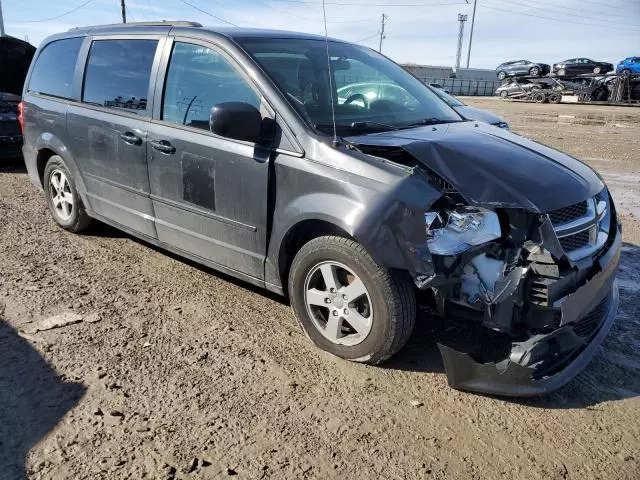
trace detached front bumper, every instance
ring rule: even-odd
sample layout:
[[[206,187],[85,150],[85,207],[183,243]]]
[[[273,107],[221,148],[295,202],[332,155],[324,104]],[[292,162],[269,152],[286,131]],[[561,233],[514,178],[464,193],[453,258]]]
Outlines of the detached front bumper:
[[[450,386],[457,389],[507,396],[532,396],[548,393],[568,383],[589,363],[595,352],[609,332],[617,313],[619,302],[618,288],[615,278],[620,257],[622,240],[620,230],[616,228],[616,237],[607,251],[597,261],[601,270],[579,289],[565,298],[561,306],[563,320],[560,328],[546,335],[537,335],[524,342],[511,343],[511,353],[503,361],[484,363],[475,361],[470,354],[461,352],[443,344],[439,344]]]

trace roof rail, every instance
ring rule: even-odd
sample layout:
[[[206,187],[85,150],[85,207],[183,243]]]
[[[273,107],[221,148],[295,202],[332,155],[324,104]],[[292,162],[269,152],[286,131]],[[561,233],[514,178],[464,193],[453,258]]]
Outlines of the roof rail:
[[[181,26],[202,27],[202,24],[197,22],[187,21],[172,21],[160,20],[162,21],[148,22],[135,22],[123,23],[111,24],[95,25],[71,28],[69,31],[98,28],[111,27],[141,26]]]

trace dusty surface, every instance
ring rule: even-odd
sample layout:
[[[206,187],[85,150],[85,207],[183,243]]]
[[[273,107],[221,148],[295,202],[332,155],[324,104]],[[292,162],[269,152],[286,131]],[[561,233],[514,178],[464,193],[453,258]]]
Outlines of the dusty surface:
[[[48,215],[43,198],[30,185],[19,163],[0,169],[0,301],[6,306],[0,317],[0,479],[160,478],[355,478],[542,479],[565,478],[639,479],[640,465],[640,224],[633,215],[640,210],[637,185],[640,178],[640,110],[585,107],[511,104],[490,99],[471,102],[503,114],[517,132],[572,153],[599,169],[611,184],[623,215],[626,242],[620,274],[622,302],[619,316],[610,335],[589,367],[568,386],[545,398],[517,401],[460,393],[448,388],[441,361],[423,320],[407,348],[386,365],[377,368],[347,363],[317,351],[303,336],[285,302],[230,279],[174,258],[106,227],[97,225],[88,235],[71,235],[57,228]],[[84,320],[31,334],[33,324],[62,313],[78,313]],[[604,120],[581,119],[588,113]]]

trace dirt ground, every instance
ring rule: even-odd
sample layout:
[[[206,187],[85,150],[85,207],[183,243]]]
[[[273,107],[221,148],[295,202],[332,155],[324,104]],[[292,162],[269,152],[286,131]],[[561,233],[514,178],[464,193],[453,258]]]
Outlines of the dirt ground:
[[[503,114],[516,132],[573,154],[597,168],[608,182],[622,214],[625,244],[620,274],[621,308],[612,332],[586,370],[567,386],[549,396],[525,400],[501,399],[450,390],[427,322],[420,321],[407,349],[379,368],[352,364],[320,352],[302,335],[286,302],[240,282],[169,255],[105,226],[97,225],[86,235],[71,235],[53,225],[42,197],[29,183],[20,163],[0,167],[0,326],[0,479],[182,479],[235,478],[486,479],[640,479],[640,221],[640,109],[508,103],[494,99],[471,99],[471,104]],[[76,312],[84,321],[52,330],[30,333],[35,322],[56,314]]]

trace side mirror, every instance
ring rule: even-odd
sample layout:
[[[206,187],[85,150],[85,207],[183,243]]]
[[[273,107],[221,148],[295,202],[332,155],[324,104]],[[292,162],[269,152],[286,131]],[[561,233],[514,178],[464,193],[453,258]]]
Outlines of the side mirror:
[[[258,109],[251,105],[243,102],[226,102],[215,105],[211,110],[209,125],[212,133],[226,138],[257,143],[263,143],[263,121],[262,116]]]

